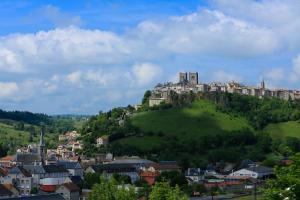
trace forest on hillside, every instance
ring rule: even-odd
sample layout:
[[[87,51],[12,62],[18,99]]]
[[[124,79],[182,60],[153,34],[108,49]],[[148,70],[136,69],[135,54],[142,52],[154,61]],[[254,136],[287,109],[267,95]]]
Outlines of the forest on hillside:
[[[96,153],[110,151],[117,155],[138,155],[155,160],[178,160],[182,167],[191,166],[205,166],[211,163],[222,162],[230,162],[237,163],[244,159],[248,158],[257,161],[263,161],[268,165],[272,166],[275,162],[273,157],[286,156],[292,155],[300,150],[300,139],[292,137],[276,139],[271,137],[269,133],[265,133],[264,129],[268,124],[300,119],[300,101],[286,101],[270,98],[259,99],[255,97],[235,94],[223,93],[200,93],[196,94],[192,93],[182,95],[172,94],[170,100],[158,106],[148,107],[148,99],[151,95],[148,90],[144,95],[142,108],[135,112],[132,107],[120,108],[115,108],[108,112],[101,112],[97,115],[91,118],[82,128],[82,136],[85,146],[85,154],[92,155]],[[209,135],[201,135],[196,139],[190,139],[191,132],[186,132],[183,138],[173,134],[159,130],[147,131],[143,127],[135,126],[131,121],[141,113],[148,115],[154,112],[158,112],[157,117],[163,116],[170,110],[175,110],[175,113],[182,113],[183,109],[190,107],[197,101],[210,101],[214,106],[215,112],[210,114],[213,118],[220,113],[224,113],[230,118],[240,119],[245,118],[253,129],[245,128],[237,130],[218,132],[211,131]],[[98,148],[91,144],[95,144],[96,138],[102,135],[109,135],[111,143],[107,148]],[[124,125],[120,126],[118,122],[121,117],[127,112],[132,113],[131,117],[125,119]],[[151,125],[149,119],[145,117],[145,124]],[[158,144],[154,146],[150,145]]]

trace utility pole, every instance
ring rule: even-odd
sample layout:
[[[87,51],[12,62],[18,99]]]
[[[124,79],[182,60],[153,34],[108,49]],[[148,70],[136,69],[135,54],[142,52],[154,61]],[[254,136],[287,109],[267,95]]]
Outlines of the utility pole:
[[[257,190],[256,192],[257,189],[256,184],[256,180],[254,180],[253,185],[253,200],[257,200]]]

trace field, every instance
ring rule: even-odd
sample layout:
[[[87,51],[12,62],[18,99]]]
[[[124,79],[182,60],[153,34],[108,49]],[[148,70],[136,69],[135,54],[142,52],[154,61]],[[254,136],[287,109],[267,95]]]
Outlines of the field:
[[[156,136],[159,133],[170,136],[175,136],[179,139],[197,139],[198,136],[213,134],[222,134],[226,132],[247,128],[252,129],[246,119],[229,115],[217,111],[215,106],[212,102],[201,100],[203,101],[198,101],[187,107],[183,108],[173,108],[168,110],[156,111],[151,111],[137,114],[131,119],[133,124],[146,132],[157,133],[150,136],[141,137],[137,136],[124,139],[120,142],[144,148],[151,147],[160,144],[160,137]]]
[[[179,109],[174,108],[169,110],[146,112],[148,113],[141,113],[137,115],[132,119],[132,123],[136,126],[140,128],[145,131],[160,132],[170,135],[175,135],[181,137],[197,137],[198,135],[209,134],[214,134],[223,133],[224,131],[228,131],[239,130],[243,128],[251,128],[247,121],[245,119],[231,116],[217,111],[214,105],[207,101],[197,101],[190,106],[185,108]]]
[[[285,122],[274,124],[269,124],[264,130],[264,131],[269,133],[272,137],[277,138],[288,137],[295,137],[300,138],[300,122],[296,121],[288,121],[290,122]]]

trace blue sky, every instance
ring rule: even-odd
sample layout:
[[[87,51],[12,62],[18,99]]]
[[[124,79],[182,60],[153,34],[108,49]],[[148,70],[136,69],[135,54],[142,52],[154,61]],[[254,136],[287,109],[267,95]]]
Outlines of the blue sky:
[[[26,110],[51,114],[73,113],[78,114],[93,114],[101,110],[107,110],[113,107],[139,103],[144,91],[152,88],[157,82],[176,81],[178,71],[198,71],[201,82],[220,81],[224,82],[234,80],[255,86],[264,78],[269,88],[283,88],[300,89],[300,40],[299,36],[300,24],[300,2],[296,0],[259,0],[218,0],[160,1],[156,0],[80,1],[25,1],[0,1],[0,108],[7,110]]]

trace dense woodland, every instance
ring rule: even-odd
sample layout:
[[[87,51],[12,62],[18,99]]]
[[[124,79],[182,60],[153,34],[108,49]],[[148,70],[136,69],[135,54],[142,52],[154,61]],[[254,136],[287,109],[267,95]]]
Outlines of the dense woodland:
[[[32,112],[22,111],[5,111],[0,109],[0,119],[3,119],[17,121],[35,125],[40,125],[40,123],[49,124],[51,120],[50,121],[50,117],[44,114],[30,113]]]

